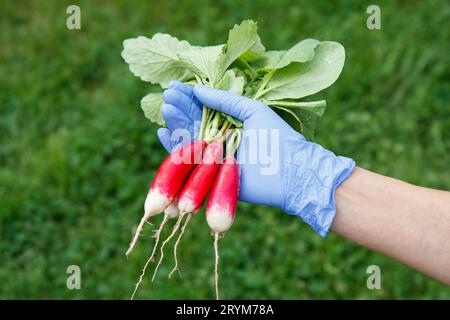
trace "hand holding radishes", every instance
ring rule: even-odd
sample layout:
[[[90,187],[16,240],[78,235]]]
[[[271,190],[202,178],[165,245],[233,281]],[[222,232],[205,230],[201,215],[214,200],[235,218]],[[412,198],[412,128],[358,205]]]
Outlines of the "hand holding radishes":
[[[203,205],[210,190],[206,213],[207,221],[215,236],[216,276],[216,295],[218,299],[218,236],[228,230],[234,221],[237,200],[280,207],[289,213],[300,216],[324,237],[327,232],[334,214],[333,190],[353,171],[353,160],[336,156],[318,145],[306,141],[304,137],[312,139],[317,119],[324,114],[325,101],[304,101],[303,99],[333,84],[342,70],[345,56],[344,48],[339,43],[309,39],[303,40],[288,50],[266,51],[257,32],[257,24],[249,19],[231,28],[226,44],[204,47],[195,46],[166,34],[156,34],[151,38],[141,37],[125,40],[122,55],[133,73],[145,81],[158,85],[167,91],[150,93],[141,100],[141,106],[149,121],[168,126],[158,130],[158,135],[165,148],[172,153],[159,168],[145,202],[144,213],[127,252],[127,256],[134,247],[147,219],[164,211],[164,218],[157,232],[157,241],[149,261],[153,257],[162,228],[169,221],[168,206],[178,199],[179,214],[171,233],[162,243],[154,277],[164,256],[164,247],[182,227],[174,248],[175,266],[171,274],[178,269],[176,249],[190,219]],[[174,162],[181,157],[195,162]],[[221,165],[224,144],[226,155]],[[135,291],[143,277],[146,264]],[[183,226],[180,221],[186,216]]]
[[[239,200],[252,203],[268,205],[278,207],[290,214],[298,216],[310,225],[322,236],[326,236],[335,213],[334,191],[351,173],[355,165],[353,159],[337,156],[315,143],[307,141],[301,134],[295,131],[271,109],[263,103],[225,91],[214,89],[197,84],[192,90],[192,98],[188,100],[171,100],[172,106],[181,110],[186,110],[186,105],[201,104],[207,105],[211,108],[229,114],[242,121],[244,130],[241,144],[237,151],[237,159],[241,172]],[[197,120],[195,113],[190,113],[179,123],[188,125],[189,119]],[[182,83],[174,83],[170,90],[187,90]],[[162,144],[166,147],[170,146],[168,140],[161,139]],[[262,155],[260,150],[264,150],[266,154]],[[256,154],[256,159],[250,159]],[[267,158],[271,160],[264,163]]]
[[[299,133],[295,131],[272,110],[263,103],[225,91],[214,89],[198,84],[192,89],[181,83],[173,82],[170,88],[170,92],[178,91],[180,99],[170,99],[173,107],[182,110],[188,110],[187,106],[195,106],[194,110],[202,104],[210,108],[230,115],[243,122],[243,137],[237,153],[237,162],[233,159],[234,150],[230,144],[231,153],[222,164],[208,202],[206,216],[208,224],[215,234],[214,242],[216,261],[216,295],[218,299],[218,253],[217,244],[220,234],[227,231],[233,223],[237,193],[240,184],[239,200],[254,203],[279,207],[290,214],[299,216],[316,230],[323,237],[327,234],[335,214],[334,191],[353,171],[355,164],[351,159],[337,156],[317,144],[308,141]],[[194,128],[194,123],[197,119],[194,113],[188,114],[183,118],[178,119],[181,125]],[[255,154],[261,156],[260,149],[270,150],[268,158],[274,163],[263,163],[261,158],[256,157],[255,162],[250,161],[250,157]],[[165,147],[170,148],[170,140],[163,138],[171,135],[167,131],[161,140]],[[189,92],[191,98],[183,97],[182,91]],[[170,109],[162,108],[163,117],[167,118],[165,111]],[[238,162],[241,169],[240,183],[238,167]],[[188,119],[194,120],[190,125]]]

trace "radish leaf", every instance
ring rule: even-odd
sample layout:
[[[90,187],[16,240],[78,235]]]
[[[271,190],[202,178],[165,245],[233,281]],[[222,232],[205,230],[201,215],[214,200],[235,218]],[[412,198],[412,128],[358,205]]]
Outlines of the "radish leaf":
[[[262,54],[259,59],[254,62],[257,69],[267,71],[275,69],[280,69],[288,65],[292,62],[299,62],[304,63],[313,60],[315,53],[315,49],[320,42],[314,39],[305,39],[294,46],[290,49],[286,51],[268,51]]]
[[[244,77],[240,76],[236,77],[236,76],[233,70],[228,70],[224,75],[221,81],[217,87],[218,88],[222,90],[226,90],[237,94],[242,95],[244,88],[245,81]]]
[[[219,60],[219,76],[222,76],[231,64],[242,55],[253,48],[253,49],[259,38],[257,34],[257,25],[254,21],[250,20],[244,20],[240,25],[236,25],[230,30],[225,52],[221,56]]]
[[[141,107],[144,112],[146,118],[147,118],[152,122],[156,123],[160,125],[164,125],[164,120],[160,111],[160,107],[163,103],[162,92],[158,92],[160,93],[150,93],[145,96],[141,101]]]
[[[221,113],[227,120],[237,128],[242,128],[243,126],[243,122],[227,114],[223,113]]]
[[[256,39],[256,40],[253,46],[248,50],[241,55],[240,58],[246,61],[252,61],[260,57],[265,52],[265,48],[261,41],[260,37],[257,34]]]
[[[187,69],[188,69],[202,78],[207,80],[211,83],[215,83],[220,79],[217,79],[218,74],[219,70],[218,61],[219,57],[222,53],[224,45],[216,45],[218,46],[198,47],[194,47],[178,54],[179,58]]]
[[[171,80],[178,80],[182,81],[187,80],[192,76],[191,72],[180,62],[177,53],[190,49],[191,45],[186,41],[181,41],[167,34],[156,33],[151,39],[141,36],[134,38],[125,40],[123,44],[124,48],[122,52],[122,57],[127,62],[132,73],[145,81],[160,85],[165,88]]]
[[[334,42],[322,42],[316,46],[316,52],[313,60],[307,63],[292,63],[286,67],[277,70],[268,82],[257,98],[263,97],[270,100],[291,99],[296,99],[311,95],[320,91],[328,87],[336,81],[342,70],[345,58],[345,50],[341,44]]]
[[[278,100],[263,100],[263,102],[270,106],[289,108],[297,108],[311,113],[319,117],[323,116],[326,108],[326,102],[325,100],[306,102],[300,101]]]
[[[245,20],[240,24],[234,26],[229,32],[226,44],[205,47],[193,46],[167,34],[156,33],[152,38],[141,37],[125,40],[122,56],[129,65],[130,70],[144,81],[159,84],[162,88],[166,88],[170,80],[178,80],[192,86],[199,82],[213,87],[260,100],[274,109],[295,129],[303,133],[307,139],[312,139],[317,119],[323,115],[326,107],[325,100],[307,102],[299,100],[326,88],[335,82],[341,73],[345,59],[345,50],[339,43],[327,41],[323,42],[313,39],[304,39],[288,50],[266,51],[257,32],[257,23],[251,20]],[[140,101],[146,117],[151,121],[160,124],[165,124],[160,112],[160,106],[163,102],[162,93],[150,93]],[[243,123],[223,113],[222,120],[226,120],[236,127],[241,127]]]
[[[275,106],[275,111],[295,130],[300,132],[304,135],[306,139],[310,140],[314,140],[314,133],[316,128],[318,117],[312,113],[299,109],[280,107]]]

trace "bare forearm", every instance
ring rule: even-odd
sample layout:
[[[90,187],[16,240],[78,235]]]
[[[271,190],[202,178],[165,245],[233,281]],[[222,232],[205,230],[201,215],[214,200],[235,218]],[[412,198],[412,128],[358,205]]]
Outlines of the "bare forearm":
[[[450,192],[446,192],[419,187],[394,179],[373,173],[357,167],[352,175],[336,191],[336,202],[337,212],[331,229],[336,233],[358,243],[387,255],[450,286]]]

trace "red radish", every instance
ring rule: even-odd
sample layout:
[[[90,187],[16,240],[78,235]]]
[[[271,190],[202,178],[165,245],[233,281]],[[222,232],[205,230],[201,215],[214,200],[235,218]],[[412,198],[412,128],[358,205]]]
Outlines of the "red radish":
[[[181,216],[187,213],[191,213],[186,219],[179,236],[174,247],[174,253],[175,265],[168,278],[178,269],[177,250],[178,245],[193,214],[197,213],[200,210],[204,203],[207,195],[214,181],[217,171],[217,169],[223,157],[223,141],[220,139],[214,141],[205,148],[203,158],[201,164],[194,169],[181,192],[179,198],[178,207]]]
[[[209,227],[216,233],[222,233],[228,230],[233,223],[235,215],[239,191],[239,167],[237,162],[232,156],[227,156],[220,168],[211,190],[211,193],[207,203],[206,212],[206,217]]]
[[[174,247],[174,253],[176,265],[170,274],[169,278],[175,270],[178,270],[178,263],[176,255],[177,247],[192,216],[200,210],[206,198],[208,192],[214,180],[218,166],[223,156],[223,144],[222,140],[216,140],[207,146],[204,151],[202,162],[197,166],[193,170],[185,184],[179,196],[178,208],[180,212],[179,222],[181,222],[182,217],[188,213],[189,214],[184,223],[180,234]],[[157,272],[158,268],[162,261],[164,256],[163,250],[166,243],[170,241],[180,227],[180,223],[176,223],[170,236],[165,240],[161,246],[161,254],[160,259],[154,273],[153,280]]]
[[[181,214],[190,213],[197,213],[203,205],[211,186],[214,181],[219,163],[221,162],[223,155],[223,143],[221,140],[217,140],[206,146],[201,164],[196,167],[190,175],[179,196],[178,208]]]
[[[216,299],[219,300],[218,277],[218,264],[219,260],[218,245],[219,236],[228,230],[232,225],[234,220],[237,204],[239,192],[239,183],[240,179],[239,166],[237,162],[234,158],[234,154],[240,142],[241,136],[241,131],[237,130],[230,136],[226,146],[227,155],[221,165],[211,190],[210,196],[207,203],[206,212],[207,223],[214,233],[215,272],[215,281]]]
[[[131,301],[134,297],[144,276],[149,263],[152,261],[156,251],[157,246],[158,246],[160,235],[165,225],[169,219],[171,219],[175,218],[179,216],[178,203],[178,199],[174,199],[171,203],[164,211],[164,217],[162,222],[161,223],[159,228],[155,232],[154,236],[156,239],[154,247],[152,252],[150,256],[146,262],[142,270],[142,272],[137,283],[136,282],[135,288],[131,297]]]
[[[149,190],[144,207],[144,214],[138,226],[134,236],[126,253],[127,256],[133,249],[145,223],[149,217],[161,213],[173,200],[178,194],[182,186],[189,174],[197,163],[199,163],[202,157],[202,152],[207,143],[203,141],[194,141],[194,142],[177,150],[168,156],[160,166]]]

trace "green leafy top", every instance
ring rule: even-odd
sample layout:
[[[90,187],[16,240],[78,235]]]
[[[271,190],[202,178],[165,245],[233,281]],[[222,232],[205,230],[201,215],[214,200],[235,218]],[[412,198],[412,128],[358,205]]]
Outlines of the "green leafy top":
[[[288,50],[274,51],[268,51],[261,54],[255,62],[255,65],[258,70],[268,71],[276,69],[280,69],[288,65],[292,62],[301,62],[303,63],[311,61],[314,58],[316,46],[320,43],[318,40],[312,39],[307,39],[300,42]]]
[[[325,101],[306,102],[301,99],[314,94],[332,85],[340,75],[345,61],[345,50],[339,43],[328,41],[321,42],[314,39],[305,39],[288,50],[266,51],[257,32],[257,23],[251,20],[246,20],[230,29],[226,44],[205,47],[193,46],[186,41],[181,41],[176,38],[166,34],[157,33],[150,39],[142,36],[124,41],[122,56],[134,74],[142,79],[165,88],[170,80],[178,80],[192,85],[197,82],[260,100],[272,107],[295,129],[303,133],[308,138],[312,140],[317,119],[323,115],[326,105]],[[158,93],[150,93],[141,100],[141,106],[147,118],[151,121],[161,125],[164,123],[159,108],[162,102],[162,92]],[[237,127],[241,125],[238,121],[228,116],[223,115],[231,124]]]
[[[157,33],[151,39],[141,36],[134,39],[128,39],[124,41],[124,48],[122,52],[122,56],[129,65],[131,72],[143,80],[166,87],[171,80],[176,79],[183,81],[192,77],[192,73],[180,60],[178,54],[192,47],[187,41],[180,41],[176,38],[166,34]]]

